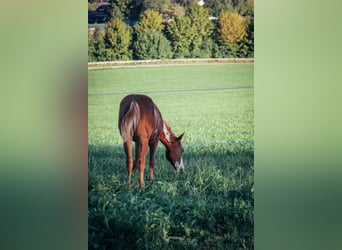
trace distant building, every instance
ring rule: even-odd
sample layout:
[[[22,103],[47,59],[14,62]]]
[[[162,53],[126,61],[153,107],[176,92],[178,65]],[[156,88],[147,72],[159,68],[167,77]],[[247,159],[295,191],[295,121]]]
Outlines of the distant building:
[[[96,2],[96,7],[97,7],[95,11],[88,11],[88,23],[102,23],[108,21],[110,14],[111,3],[109,2],[98,2],[97,4]]]

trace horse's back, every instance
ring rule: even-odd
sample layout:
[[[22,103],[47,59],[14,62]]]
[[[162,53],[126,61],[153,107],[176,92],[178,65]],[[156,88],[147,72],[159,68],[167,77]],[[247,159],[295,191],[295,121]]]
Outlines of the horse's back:
[[[159,110],[152,100],[152,99],[147,96],[143,95],[128,95],[122,99],[120,105],[118,126],[121,134],[124,140],[132,139],[135,135],[139,135],[144,132],[144,136],[149,138],[154,137],[158,137],[162,129],[162,117]]]

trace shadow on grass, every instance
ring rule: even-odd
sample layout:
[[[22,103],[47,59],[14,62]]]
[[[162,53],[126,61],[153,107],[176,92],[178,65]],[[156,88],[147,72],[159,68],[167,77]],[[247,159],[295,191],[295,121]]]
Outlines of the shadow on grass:
[[[254,166],[254,145],[210,145],[212,146],[200,147],[186,147],[183,155],[183,159],[185,167],[185,172],[192,172],[197,168],[219,168],[223,170],[228,170],[233,171],[238,168],[246,168]],[[119,175],[126,174],[125,155],[122,146],[118,145],[104,146],[100,146],[88,145],[88,169],[91,170],[95,169],[100,172],[110,173]],[[159,168],[166,168],[174,172],[172,167],[166,160],[164,147],[159,145],[156,155],[156,172],[158,172]],[[147,153],[145,172],[146,170],[149,157]]]
[[[139,189],[138,172],[133,173],[132,186],[128,188],[125,164],[125,156],[121,146],[98,146],[88,145],[89,160],[88,167],[88,197],[89,249],[138,249],[142,248],[155,249],[209,249],[226,248],[253,249],[254,243],[254,194],[253,190],[254,178],[254,158],[253,145],[216,145],[205,147],[186,147],[183,156],[185,167],[185,172],[177,174],[166,160],[163,146],[158,148],[156,158],[155,179],[152,183],[147,180],[148,172],[145,167],[145,178],[146,186],[144,190]]]

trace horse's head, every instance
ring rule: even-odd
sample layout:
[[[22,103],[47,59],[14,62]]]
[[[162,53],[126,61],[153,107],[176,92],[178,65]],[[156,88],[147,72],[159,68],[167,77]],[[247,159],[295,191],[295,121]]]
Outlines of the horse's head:
[[[174,137],[174,139],[169,147],[166,148],[166,157],[167,159],[173,166],[177,171],[185,169],[184,168],[184,166],[182,157],[183,149],[181,144],[181,140],[184,134],[184,133],[177,137]]]
[[[184,170],[184,166],[182,157],[183,149],[181,143],[181,141],[184,135],[184,133],[177,137],[174,135],[169,125],[164,121],[163,124],[163,130],[160,137],[161,142],[166,146],[166,157],[169,162],[170,162],[177,172],[180,170]]]

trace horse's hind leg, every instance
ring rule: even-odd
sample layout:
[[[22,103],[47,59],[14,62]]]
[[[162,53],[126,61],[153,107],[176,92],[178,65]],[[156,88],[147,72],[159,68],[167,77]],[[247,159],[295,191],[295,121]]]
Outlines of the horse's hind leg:
[[[128,177],[128,183],[130,186],[131,182],[131,178],[133,166],[132,148],[132,141],[127,141],[125,142],[124,143],[124,150],[126,154],[126,162]]]
[[[139,143],[136,143],[137,150],[136,151],[136,157],[137,165],[139,166],[140,182],[140,187],[143,188],[144,188],[145,184],[144,183],[144,175],[145,161],[148,148],[148,143],[147,139],[140,139]]]
[[[150,158],[149,165],[150,177],[150,181],[153,181],[154,177],[154,172],[155,160],[155,156],[158,143],[158,141],[155,142],[153,141],[149,143],[150,151]]]

